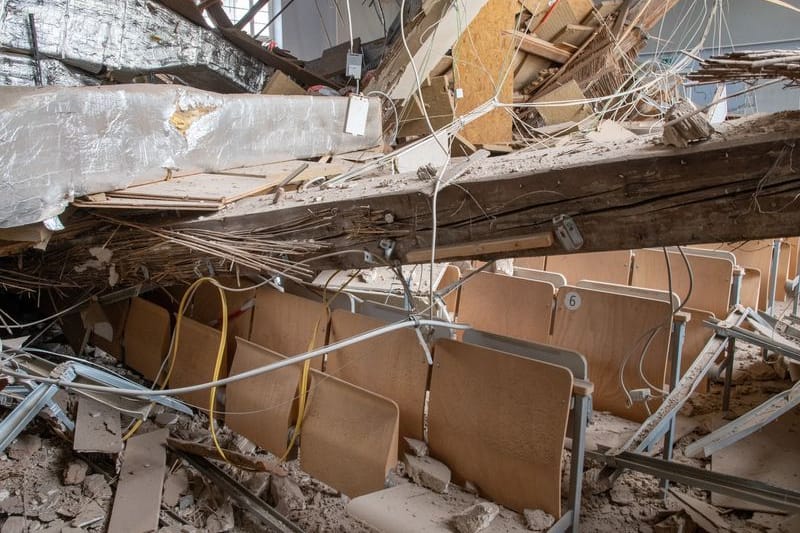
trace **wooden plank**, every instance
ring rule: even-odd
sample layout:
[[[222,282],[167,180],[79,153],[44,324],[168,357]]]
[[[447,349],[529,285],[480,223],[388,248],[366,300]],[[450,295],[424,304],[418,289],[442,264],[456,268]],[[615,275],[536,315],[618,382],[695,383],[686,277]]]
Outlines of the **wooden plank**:
[[[641,402],[628,407],[625,389],[649,388],[638,372],[641,359],[643,376],[657,387],[665,382],[672,308],[669,302],[568,286],[558,290],[556,309],[551,344],[576,351],[585,356],[588,362],[589,380],[596,385],[592,403],[597,410],[608,411],[615,415],[642,423],[649,416],[645,407]],[[654,335],[646,352],[645,347],[650,335]],[[620,379],[621,369],[625,390]]]
[[[566,278],[568,283],[575,284],[579,281],[586,280],[628,285],[630,277],[630,271],[632,260],[632,252],[627,250],[609,252],[548,256],[546,262],[546,271],[562,273]]]
[[[438,340],[435,345],[435,363],[431,379],[429,417],[429,442],[431,454],[452,468],[454,482],[462,484],[468,479],[481,489],[481,495],[519,513],[524,509],[541,509],[556,517],[560,516],[561,457],[573,381],[571,373],[565,368],[481,347],[448,340]]]
[[[240,175],[203,173],[179,177],[164,181],[135,186],[122,190],[114,191],[107,195],[119,198],[145,198],[210,201],[226,204],[248,196],[252,196],[265,191],[276,185],[272,180]]]
[[[560,64],[567,62],[570,58],[572,53],[556,46],[547,41],[530,34],[515,30],[504,30],[503,34],[512,38],[515,47],[517,46],[522,50],[526,52]]]
[[[169,382],[169,388],[179,388],[212,381],[221,337],[221,332],[209,326],[202,324],[187,317],[182,317],[173,370]],[[185,403],[206,410],[210,408],[210,389],[206,389],[177,396]],[[220,378],[226,376],[227,365],[223,362]]]
[[[383,489],[388,471],[397,464],[399,411],[397,404],[388,399],[317,371],[312,371],[308,410],[303,423],[300,456],[300,466],[304,471],[353,498]]]
[[[169,348],[171,333],[170,316],[167,310],[146,300],[137,297],[132,299],[126,322],[124,336],[125,364],[138,372],[148,380],[154,381],[156,377]]]
[[[289,161],[242,167],[220,171],[218,174],[246,176],[262,178],[277,185],[302,164],[307,163],[307,167],[294,178],[293,182],[302,182],[318,177],[325,177],[338,175],[350,169],[352,165],[344,164],[340,162],[328,163],[297,161]]]
[[[671,303],[673,309],[677,309],[680,305],[680,299],[678,295],[674,293],[670,295],[668,291],[653,289],[610,283],[582,280],[576,283],[577,287],[608,292],[657,300]]]
[[[277,69],[270,77],[262,90],[262,94],[275,95],[307,95],[306,91],[296,83],[288,76]]]
[[[180,201],[151,198],[146,199],[132,198],[118,198],[104,194],[105,198],[101,200],[73,200],[72,205],[76,207],[104,209],[158,210],[173,210],[200,211],[216,211],[222,208],[224,204],[220,202],[208,201]]]
[[[225,423],[233,431],[242,435],[262,448],[281,458],[288,446],[288,433],[295,414],[293,406],[300,380],[302,365],[292,365],[258,376],[230,384],[226,388],[226,410]],[[283,360],[284,356],[241,338],[237,338],[235,354],[231,368],[231,374],[235,375],[262,366]]]
[[[434,258],[438,261],[454,260],[494,253],[511,252],[515,250],[551,246],[553,241],[552,233],[547,232],[519,238],[486,240],[481,242],[475,242],[465,246],[460,245],[452,246],[437,246]],[[420,262],[431,258],[431,249],[408,250],[407,255],[410,262]]]
[[[287,293],[283,293],[271,288],[261,288],[257,291],[251,331],[249,340],[280,354],[291,356],[301,354],[318,347],[325,345],[328,323],[328,317],[325,306],[318,302]],[[322,357],[311,360],[311,368],[322,369]]]
[[[549,92],[533,101],[534,104],[552,104],[550,105],[534,105],[537,111],[542,117],[547,125],[558,124],[570,122],[579,122],[589,116],[589,111],[586,105],[581,103],[570,103],[585,100],[585,96],[583,92],[574,80],[571,81]]]
[[[694,283],[691,296],[685,300],[685,305],[694,308],[707,310],[719,317],[726,317],[728,313],[733,272],[733,263],[727,259],[701,256],[689,254],[687,258],[692,269]],[[663,252],[659,250],[636,250],[631,285],[636,286],[667,290],[669,285],[667,267]],[[672,274],[672,290],[682,298],[687,296],[689,285],[689,275],[682,258],[678,252],[668,252]]]
[[[557,289],[567,284],[567,280],[562,274],[553,272],[548,272],[544,270],[528,269],[515,266],[514,269],[514,276],[520,278],[550,283]]]
[[[226,448],[224,451],[227,461],[232,465],[241,468],[258,472],[266,472],[282,477],[286,477],[289,473],[282,467],[261,455],[261,457],[248,455],[232,450]],[[168,437],[167,444],[170,448],[182,451],[202,457],[205,457],[217,460],[221,459],[218,449],[214,445],[205,444]]]
[[[517,0],[489,0],[471,22],[453,47],[455,87],[463,90],[463,98],[456,100],[455,116],[463,116],[497,95],[498,101],[511,103],[513,90],[513,75],[507,72],[511,67],[512,57],[508,40],[502,35],[502,31],[514,28],[518,5]],[[512,116],[503,109],[496,109],[464,127],[460,134],[474,144],[512,141]]]
[[[116,454],[122,452],[123,446],[120,416],[119,411],[85,396],[79,396],[72,450],[79,452]]]
[[[149,533],[158,530],[163,483],[166,470],[166,454],[165,443],[170,431],[161,429],[148,433],[135,435],[128,440],[123,456],[121,468],[108,528],[108,533]]]
[[[800,439],[796,438],[800,428],[800,412],[796,409],[786,413],[760,430],[713,454],[711,464],[712,471],[770,484],[779,487],[796,491],[800,490],[800,463],[797,459],[800,448]],[[773,511],[767,507],[712,492],[711,501],[715,506],[753,511]],[[714,422],[714,429],[718,428],[728,421],[717,418]]]
[[[397,403],[400,412],[399,427],[399,436],[423,440],[423,416],[429,369],[425,353],[415,332],[411,330],[400,330],[329,353],[327,357],[325,369],[326,373],[390,399]],[[334,310],[331,321],[331,343],[386,325],[384,321],[342,310]]]
[[[745,273],[742,279],[742,283],[740,293],[740,303],[755,310],[759,309],[760,302],[761,280],[762,275],[759,269],[744,267]]]
[[[550,331],[554,301],[555,287],[550,283],[485,272],[481,272],[469,279],[461,288],[457,321],[471,326],[476,329],[524,340],[536,342],[546,342]]]
[[[448,78],[444,76],[437,76],[424,81],[421,90],[426,110],[432,127],[437,130],[451,123],[454,117],[454,108],[453,101],[450,91]],[[416,94],[407,100],[400,112],[400,128],[398,132],[398,137],[403,137],[423,135],[429,135],[431,131],[421,111],[421,101]]]
[[[569,24],[553,39],[558,43],[564,43],[576,46],[580,46],[595,32],[595,27],[578,24]]]

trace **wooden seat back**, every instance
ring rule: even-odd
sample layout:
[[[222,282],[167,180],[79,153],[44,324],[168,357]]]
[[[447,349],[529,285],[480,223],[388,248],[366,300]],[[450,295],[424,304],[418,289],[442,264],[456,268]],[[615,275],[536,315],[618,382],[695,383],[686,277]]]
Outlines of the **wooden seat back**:
[[[625,285],[629,284],[632,255],[631,251],[630,250],[613,251],[548,256],[546,262],[546,270],[552,272],[558,272],[564,275],[568,283],[573,285],[580,280],[589,280],[613,283]]]

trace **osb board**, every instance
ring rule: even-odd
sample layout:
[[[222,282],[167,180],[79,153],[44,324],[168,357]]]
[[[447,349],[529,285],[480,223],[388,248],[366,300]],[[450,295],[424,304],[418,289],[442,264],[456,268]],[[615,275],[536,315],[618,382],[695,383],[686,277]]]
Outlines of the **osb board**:
[[[683,375],[700,353],[710,339],[714,336],[713,331],[703,323],[711,318],[715,318],[714,314],[707,311],[685,307],[684,311],[690,313],[691,317],[690,321],[686,323],[686,327],[681,362],[681,375]]]
[[[713,313],[718,317],[727,317],[728,313],[733,273],[733,263],[727,259],[686,254],[687,259],[692,269],[693,279],[693,290],[688,300],[684,299],[689,290],[689,275],[682,257],[678,252],[668,252],[672,276],[672,290],[682,298],[687,306],[698,309],[704,309]],[[662,250],[636,250],[631,285],[665,290],[669,287],[667,266]]]
[[[102,308],[112,329],[112,339],[107,339],[93,332],[90,338],[90,342],[101,349],[119,360],[123,360],[123,335],[130,305],[130,300],[123,300],[111,304],[103,305]]]
[[[397,486],[353,499],[345,506],[348,514],[368,524],[374,529],[383,533],[452,533],[453,529],[450,524],[452,516],[475,504],[475,496],[457,489],[449,489],[447,494],[439,494],[413,483],[403,483]],[[480,533],[530,533],[528,529],[517,519],[518,515],[502,508],[501,513]]]
[[[399,411],[397,404],[389,399],[325,374],[313,371],[311,375],[311,385],[308,410],[303,423],[300,454],[300,466],[306,472],[353,498],[383,489],[388,471],[397,464]]]
[[[547,256],[546,262],[546,271],[562,273],[566,278],[568,283],[574,284],[581,280],[587,280],[628,285],[632,258],[632,251],[610,251],[590,253]]]
[[[524,268],[538,270],[545,270],[545,264],[546,256],[540,256],[538,257],[519,257],[514,259],[514,266]]]
[[[461,275],[460,269],[454,265],[448,265],[443,273],[436,290],[442,290],[455,283],[460,279]],[[447,307],[448,312],[453,316],[457,311],[458,297],[459,291],[457,289],[442,297]]]
[[[665,382],[668,354],[672,307],[670,302],[569,286],[564,286],[558,292],[551,344],[579,352],[587,358],[589,378],[595,386],[593,404],[595,408],[633,421],[642,422],[649,416],[645,407],[641,402],[629,407],[620,378],[620,369],[624,367],[623,377],[625,386],[628,390],[649,387],[639,374],[639,363],[642,358],[642,372],[649,382],[657,386]],[[644,348],[653,331],[655,335],[645,353]],[[651,408],[655,408],[655,402],[651,402]]]
[[[73,450],[80,452],[116,454],[122,452],[123,446],[120,415],[119,411],[85,396],[81,396],[78,402],[73,443]]]
[[[217,174],[204,173],[173,178],[169,180],[135,186],[113,192],[113,196],[131,198],[146,198],[186,200],[197,200],[227,203],[265,191],[275,185],[274,181],[256,177],[227,174]]]
[[[296,396],[302,368],[297,364],[226,385],[226,410],[225,423],[232,430],[279,457],[285,452],[288,444],[288,431],[293,418],[293,403]],[[283,360],[283,356],[241,338],[237,338],[235,354],[230,373],[234,375]]]
[[[745,273],[742,279],[740,293],[740,303],[745,306],[755,310],[759,309],[760,302],[761,280],[762,274],[758,269],[745,267]]]
[[[124,334],[125,364],[138,372],[151,381],[155,380],[164,358],[168,352],[171,336],[170,313],[165,309],[144,299],[136,297],[131,299]]]
[[[262,288],[257,291],[251,331],[249,340],[283,355],[292,356],[307,352],[310,348],[316,348],[325,345],[328,317],[325,306],[321,303],[287,293],[283,293],[271,288]],[[322,357],[311,360],[311,368],[322,369]]]
[[[329,353],[326,364],[326,373],[391,399],[397,403],[400,411],[400,438],[405,436],[421,440],[423,436],[423,415],[429,368],[425,353],[414,330],[403,329]],[[331,343],[387,325],[384,321],[342,310],[334,310],[331,321]]]
[[[796,409],[786,413],[760,430],[723,449],[716,451],[712,457],[712,471],[770,484],[778,487],[796,491],[800,491],[800,463],[797,459],[800,452],[800,439],[796,438],[800,430],[800,412]],[[767,507],[712,492],[712,503],[717,506],[756,511],[768,511]],[[714,429],[719,428],[727,421],[716,419]]]
[[[453,119],[454,106],[448,85],[448,78],[444,76],[437,76],[424,81],[421,90],[426,110],[432,127],[437,130],[451,123]],[[431,134],[430,129],[420,109],[420,96],[416,94],[407,100],[400,113],[400,128],[398,132],[398,137],[402,137]]]
[[[515,28],[515,17],[519,10],[517,0],[489,0],[469,25],[453,47],[455,87],[463,89],[463,98],[456,100],[456,116],[463,116],[495,96],[499,85],[501,88],[498,95],[499,102],[512,102],[513,90],[513,72],[506,72],[511,69],[512,55],[512,45],[510,40],[503,37],[502,31]],[[460,134],[473,144],[484,144],[512,141],[512,116],[504,109],[496,109],[464,127]]]
[[[164,476],[166,472],[166,451],[165,444],[169,431],[165,428],[148,433],[139,433],[128,440],[123,456],[121,468],[108,528],[108,533],[148,533],[158,530]]]
[[[729,251],[733,253],[739,266],[758,269],[762,274],[760,283],[759,304],[762,310],[766,308],[769,289],[769,278],[772,256],[773,239],[757,240],[735,243],[726,243],[703,245],[704,248]],[[786,295],[784,281],[788,275],[790,259],[790,246],[786,243],[782,243],[781,247],[776,288],[776,301],[783,301]]]
[[[179,340],[175,354],[174,366],[169,382],[169,388],[179,388],[212,381],[222,332],[184,316],[181,321],[179,332]],[[210,406],[210,388],[185,394],[178,396],[181,400],[190,405],[207,410]],[[220,377],[227,375],[224,361]]]
[[[528,509],[541,509],[556,517],[560,516],[561,458],[573,381],[571,373],[566,368],[477,346],[449,340],[439,340],[434,344],[435,360],[431,381],[428,427],[431,455],[450,467],[455,482],[461,484],[468,480],[478,486],[482,496],[518,512]]]
[[[461,286],[458,316],[458,323],[468,324],[474,328],[497,334],[534,342],[546,342],[550,331],[554,301],[555,287],[550,283],[485,272],[479,272]]]

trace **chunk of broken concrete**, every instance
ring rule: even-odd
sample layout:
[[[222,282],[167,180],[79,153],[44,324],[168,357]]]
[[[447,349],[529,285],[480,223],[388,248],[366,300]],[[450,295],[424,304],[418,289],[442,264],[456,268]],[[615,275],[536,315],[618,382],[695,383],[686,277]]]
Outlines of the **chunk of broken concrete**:
[[[170,426],[176,424],[179,420],[179,416],[177,413],[169,411],[160,413],[155,417],[154,421],[158,426],[163,427]]]
[[[87,463],[81,460],[74,460],[69,462],[63,472],[63,481],[65,485],[77,485],[83,483],[86,477],[89,468]]]
[[[497,505],[489,502],[481,502],[467,508],[451,518],[451,524],[458,533],[476,533],[487,528],[498,514],[500,510]]]
[[[83,485],[83,493],[87,496],[94,499],[109,499],[112,495],[111,487],[102,474],[92,474],[86,476]]]
[[[439,493],[445,493],[448,489],[451,477],[451,471],[446,465],[430,457],[416,457],[405,453],[405,462],[409,476],[417,484]]]
[[[429,452],[427,444],[423,441],[407,437],[404,437],[404,439],[408,448],[415,456],[420,457],[427,457]]]
[[[523,513],[528,529],[534,531],[544,531],[550,528],[555,522],[555,517],[539,509],[534,510],[524,509]]]
[[[306,505],[305,498],[300,488],[293,480],[288,477],[282,477],[272,476],[270,484],[270,492],[273,503],[277,511],[282,515],[286,516],[293,511],[305,509]]]
[[[188,476],[185,470],[181,469],[168,475],[164,483],[162,499],[163,503],[170,507],[174,507],[178,504],[180,497],[187,493],[189,489],[189,481]]]
[[[18,437],[10,446],[8,450],[8,456],[13,459],[18,460],[22,460],[30,457],[41,448],[41,439],[38,435],[26,434]]]
[[[5,522],[0,529],[0,533],[23,533],[26,529],[26,521],[24,517],[20,516],[10,516]]]
[[[632,505],[635,501],[634,494],[629,486],[622,484],[617,484],[611,488],[609,495],[612,502],[618,505]]]

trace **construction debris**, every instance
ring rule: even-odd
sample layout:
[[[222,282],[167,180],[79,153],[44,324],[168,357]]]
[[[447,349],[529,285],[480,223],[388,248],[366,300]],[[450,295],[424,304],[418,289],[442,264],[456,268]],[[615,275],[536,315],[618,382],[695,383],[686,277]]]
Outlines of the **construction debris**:
[[[458,533],[477,533],[488,528],[498,514],[500,510],[498,506],[489,502],[480,502],[466,509],[460,513],[452,517],[452,525]]]
[[[786,79],[788,83],[797,81],[800,77],[800,53],[796,50],[779,50],[751,51],[743,50],[715,56],[705,59],[699,59],[699,68],[695,71],[687,74],[686,78],[691,81],[699,83],[720,83],[740,81],[749,82],[771,78]]]

